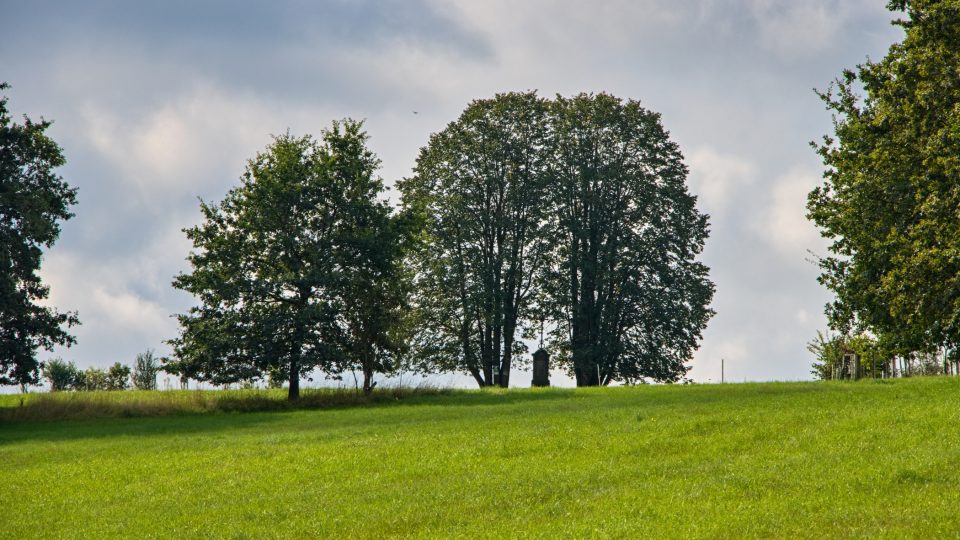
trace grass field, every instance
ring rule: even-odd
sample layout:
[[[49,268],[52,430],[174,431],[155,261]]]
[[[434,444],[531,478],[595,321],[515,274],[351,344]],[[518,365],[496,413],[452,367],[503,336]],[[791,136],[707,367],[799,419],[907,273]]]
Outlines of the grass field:
[[[458,392],[326,409],[259,412],[196,412],[148,417],[45,421],[4,421],[0,426],[0,537],[545,537],[955,537],[960,535],[960,379],[934,378],[860,383],[789,383]],[[149,394],[129,392],[108,398],[150,400]],[[0,407],[19,407],[16,396],[1,396]]]

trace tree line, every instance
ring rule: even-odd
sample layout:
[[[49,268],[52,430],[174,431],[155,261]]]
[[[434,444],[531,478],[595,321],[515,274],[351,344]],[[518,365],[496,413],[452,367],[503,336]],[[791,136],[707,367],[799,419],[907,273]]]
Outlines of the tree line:
[[[384,202],[385,186],[375,173],[379,165],[360,121],[338,120],[319,137],[282,135],[249,163],[240,183],[218,204],[201,204],[205,222],[186,231],[194,246],[190,272],[179,275],[173,285],[197,296],[202,303],[179,317],[182,333],[172,341],[175,357],[165,369],[194,379],[222,383],[261,378],[271,372],[286,372],[290,399],[296,399],[301,378],[314,369],[334,378],[346,371],[362,372],[364,392],[373,390],[375,374],[390,374],[402,364],[419,373],[460,372],[471,375],[479,386],[508,386],[519,356],[538,327],[547,329],[546,344],[582,387],[643,380],[674,381],[682,377],[709,317],[713,286],[698,258],[708,233],[706,216],[698,212],[686,185],[687,168],[656,114],[633,102],[602,94],[548,100],[531,92],[502,94],[473,102],[421,150],[412,175],[398,182],[399,209]]]
[[[391,205],[362,121],[337,120],[317,137],[282,134],[249,161],[239,183],[220,202],[201,202],[202,223],[184,231],[193,244],[189,271],[176,276],[173,285],[196,296],[198,304],[178,317],[181,334],[170,341],[174,354],[161,365],[169,373],[214,384],[286,380],[290,399],[297,399],[301,379],[318,370],[327,378],[360,371],[366,393],[375,387],[375,376],[403,368],[420,373],[459,372],[471,375],[479,386],[507,386],[530,341],[540,341],[582,386],[682,379],[712,311],[708,307],[715,289],[698,258],[708,234],[707,216],[699,212],[686,184],[687,168],[657,115],[636,102],[598,93],[546,99],[530,91],[476,100],[422,148],[411,176],[396,183],[400,204]],[[61,361],[40,365],[36,350],[75,342],[64,328],[79,323],[78,316],[35,304],[49,293],[37,277],[42,247],[52,245],[77,193],[52,171],[64,162],[61,149],[43,133],[50,123],[12,123],[4,100],[0,101],[3,176],[0,185],[4,271],[0,384],[36,384],[42,374],[67,373],[52,386],[61,389],[99,385],[97,372],[85,375]]]
[[[133,388],[140,390],[157,390],[157,376],[161,370],[160,359],[154,355],[152,349],[137,355],[133,368],[117,362],[105,370],[93,366],[81,371],[73,362],[68,362],[58,358],[53,358],[44,362],[41,372],[43,377],[49,383],[51,391],[112,391]]]

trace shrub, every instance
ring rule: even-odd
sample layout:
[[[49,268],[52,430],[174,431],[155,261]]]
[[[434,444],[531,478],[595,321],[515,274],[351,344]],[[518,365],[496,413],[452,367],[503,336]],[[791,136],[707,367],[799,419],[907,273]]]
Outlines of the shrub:
[[[107,375],[104,370],[94,367],[89,367],[82,373],[76,386],[77,390],[92,391],[107,390]]]
[[[158,358],[156,358],[152,350],[148,350],[145,352],[137,355],[135,361],[131,378],[134,388],[141,390],[155,390],[157,386],[156,376],[160,370],[160,363]]]
[[[82,382],[83,374],[75,365],[73,362],[67,362],[59,358],[54,358],[47,361],[43,367],[43,376],[50,384],[52,392],[74,389]]]
[[[115,364],[110,367],[106,374],[106,390],[124,390],[130,387],[130,383],[129,383],[131,372],[130,367],[123,365],[117,361]]]

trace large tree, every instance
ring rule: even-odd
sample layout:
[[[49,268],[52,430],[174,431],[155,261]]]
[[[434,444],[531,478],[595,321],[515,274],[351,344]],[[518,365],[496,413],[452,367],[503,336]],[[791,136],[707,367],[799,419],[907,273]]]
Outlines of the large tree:
[[[677,145],[670,140],[657,115],[633,100],[624,101],[606,94],[581,94],[568,99],[558,96],[553,105],[555,152],[551,162],[555,172],[551,215],[554,248],[545,287],[547,305],[553,307],[560,355],[574,373],[578,386],[606,385],[612,381],[631,382],[641,380],[676,381],[688,371],[687,363],[697,347],[703,330],[713,312],[708,308],[714,289],[705,266],[697,260],[708,234],[707,218],[695,208],[695,198],[686,189],[687,170]]]
[[[52,123],[45,120],[35,122],[25,117],[22,124],[12,122],[5,96],[0,98],[0,384],[26,386],[39,383],[41,366],[36,357],[38,349],[50,350],[56,345],[70,346],[76,341],[64,328],[80,323],[75,313],[59,313],[53,308],[38,304],[49,296],[49,287],[44,285],[39,275],[43,250],[52,246],[60,232],[59,222],[73,217],[68,208],[76,203],[76,189],[71,187],[53,170],[65,164],[62,149],[45,133]],[[0,91],[9,87],[5,84],[0,84]]]
[[[878,62],[867,62],[845,72],[821,97],[834,115],[834,133],[815,145],[826,167],[824,184],[809,194],[809,216],[821,229],[823,235],[831,240],[830,255],[821,259],[821,282],[837,295],[827,310],[832,326],[842,331],[870,330],[900,354],[931,351],[941,346],[956,347],[960,342],[960,179],[960,15],[958,0],[901,0],[887,3],[892,11],[906,11],[907,18],[896,22],[905,30],[905,40],[891,46],[887,55]]]
[[[287,376],[290,400],[298,399],[301,376],[317,367],[334,376],[351,364],[350,354],[362,355],[360,363],[372,372],[384,368],[381,352],[393,346],[380,336],[389,330],[390,319],[370,319],[390,312],[398,301],[395,287],[386,282],[398,277],[396,270],[398,236],[387,204],[379,199],[385,188],[375,172],[380,162],[367,147],[367,136],[359,122],[345,120],[324,131],[319,142],[310,137],[278,136],[268,148],[249,162],[240,186],[230,191],[220,204],[201,204],[205,222],[185,231],[195,247],[189,258],[194,270],[177,277],[173,285],[197,295],[202,304],[179,317],[183,334],[173,341],[177,358],[166,369],[187,377],[221,384],[260,378],[281,369]]]
[[[426,240],[413,261],[417,271],[417,306],[421,328],[416,339],[418,356],[426,370],[462,371],[471,374],[479,386],[508,386],[516,352],[523,350],[520,334],[531,295],[533,274],[547,244],[542,230],[546,208],[544,198],[548,185],[549,127],[546,102],[533,92],[502,94],[470,103],[458,119],[430,138],[428,145],[421,150],[413,177],[401,183],[405,206],[426,215]]]

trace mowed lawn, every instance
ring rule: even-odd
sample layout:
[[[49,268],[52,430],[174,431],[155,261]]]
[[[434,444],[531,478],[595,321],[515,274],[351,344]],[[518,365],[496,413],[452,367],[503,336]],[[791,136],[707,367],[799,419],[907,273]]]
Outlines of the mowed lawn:
[[[960,535],[960,379],[920,378],[892,382],[735,384],[563,390],[558,389],[469,392],[406,399],[393,403],[335,409],[248,413],[223,413],[0,424],[0,537],[325,537],[348,538],[411,537],[862,537],[955,537]]]

